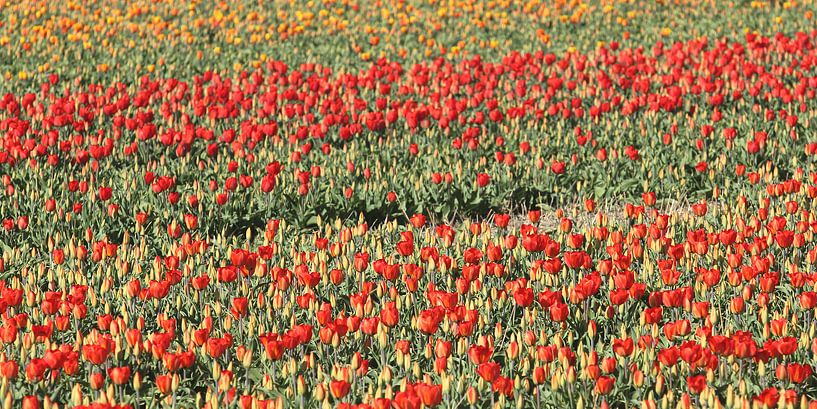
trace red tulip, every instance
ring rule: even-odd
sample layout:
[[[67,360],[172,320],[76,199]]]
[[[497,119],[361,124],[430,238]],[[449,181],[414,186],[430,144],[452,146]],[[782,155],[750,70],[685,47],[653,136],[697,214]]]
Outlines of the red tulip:
[[[158,375],[155,381],[157,387],[161,394],[168,395],[171,393],[172,377],[171,375]]]
[[[422,228],[426,223],[426,216],[425,216],[421,214],[415,214],[411,217],[410,221],[413,227],[417,229]]]
[[[498,363],[494,362],[486,362],[479,365],[477,371],[481,378],[488,382],[492,382],[500,375],[501,369]]]
[[[489,175],[484,173],[478,173],[476,181],[477,181],[477,185],[481,188],[487,186],[490,182],[491,179]]]
[[[18,366],[17,362],[13,361],[8,361],[0,363],[0,376],[9,380],[15,378],[18,374]]]
[[[443,318],[442,312],[437,309],[429,309],[421,312],[417,320],[417,324],[419,329],[424,333],[429,334],[434,334],[437,330],[439,325]]]
[[[415,389],[412,385],[411,387],[407,387],[405,391],[400,392],[396,393],[392,401],[392,405],[398,409],[420,409],[422,404],[422,400],[415,390]]]
[[[480,345],[472,345],[469,349],[467,353],[472,363],[479,365],[484,363],[488,361],[493,353],[492,349],[488,347]]]
[[[687,377],[687,384],[690,391],[696,395],[701,393],[705,389],[707,384],[706,381],[706,377],[703,375],[696,375]]]
[[[613,339],[613,349],[616,354],[620,356],[626,357],[632,354],[634,347],[634,343],[632,338],[628,338],[624,339]]]
[[[423,404],[428,407],[435,407],[441,402],[442,398],[442,385],[437,385],[421,383],[421,384],[416,385],[415,389],[417,394],[420,398]]]
[[[407,257],[414,253],[414,245],[413,241],[402,240],[396,244],[396,248],[397,252],[402,256]]]
[[[347,381],[343,380],[334,380],[330,382],[330,390],[334,398],[338,399],[342,399],[344,397],[349,393],[350,389],[350,385]]]
[[[22,409],[40,409],[41,405],[40,406],[40,401],[38,397],[29,395],[30,396],[25,396],[22,401]]]
[[[524,308],[530,306],[533,302],[534,298],[534,294],[533,289],[529,288],[520,288],[513,292],[513,297],[517,305]]]
[[[492,391],[503,394],[507,397],[512,398],[513,396],[513,382],[510,378],[500,376],[495,379],[492,384]]]
[[[498,215],[494,215],[493,221],[496,226],[500,228],[506,228],[508,225],[510,221],[510,215],[506,214],[496,214]]]
[[[562,322],[566,320],[568,313],[568,306],[563,303],[556,303],[551,305],[549,310],[551,319],[556,322]]]
[[[102,365],[106,360],[109,352],[107,348],[97,345],[84,345],[82,348],[82,354],[85,359],[96,365]]]
[[[606,376],[600,376],[596,381],[595,388],[595,392],[600,395],[605,395],[611,392],[615,384],[615,378]]]
[[[399,313],[396,307],[395,302],[391,301],[387,302],[383,309],[381,310],[380,315],[381,322],[388,327],[392,327],[396,326],[399,321]]]
[[[241,319],[248,314],[248,299],[245,297],[238,297],[233,299],[231,310],[232,316],[237,319]]]
[[[796,363],[789,363],[786,369],[790,381],[796,384],[799,384],[803,382],[812,375],[813,371],[813,366]]]
[[[103,374],[99,372],[94,372],[89,375],[89,384],[92,390],[100,390],[104,385],[105,378]]]

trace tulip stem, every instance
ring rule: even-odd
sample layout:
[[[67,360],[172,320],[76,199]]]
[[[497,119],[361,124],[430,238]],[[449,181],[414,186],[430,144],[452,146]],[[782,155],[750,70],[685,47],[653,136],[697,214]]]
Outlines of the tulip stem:
[[[630,377],[631,373],[628,363],[628,357],[624,357],[623,359],[624,365],[623,364],[624,367],[622,373],[623,373],[623,377],[625,381]]]
[[[584,300],[583,318],[583,322],[586,323],[587,323],[587,316],[589,308],[589,302],[590,302],[589,298]]]
[[[743,359],[740,359],[738,360],[739,364],[739,378],[737,379],[743,379]]]
[[[248,368],[246,368],[245,373],[245,379],[244,383],[245,393],[249,393],[249,387],[250,369]]]

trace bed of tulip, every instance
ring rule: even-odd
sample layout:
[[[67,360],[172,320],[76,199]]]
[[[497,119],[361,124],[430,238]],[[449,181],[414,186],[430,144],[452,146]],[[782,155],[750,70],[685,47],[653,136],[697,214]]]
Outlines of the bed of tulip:
[[[313,408],[734,407],[817,407],[817,271],[817,31],[813,27],[814,3],[574,1],[289,1],[270,8],[248,2],[69,2],[61,9],[43,1],[0,2],[0,399],[3,408]]]

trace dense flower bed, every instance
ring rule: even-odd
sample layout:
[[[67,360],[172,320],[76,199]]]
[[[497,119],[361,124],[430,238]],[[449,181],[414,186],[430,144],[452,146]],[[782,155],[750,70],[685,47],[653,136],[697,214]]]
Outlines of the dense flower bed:
[[[813,123],[817,110],[817,39],[811,2],[728,4],[699,3],[577,2],[290,2],[275,10],[248,4],[115,3],[73,2],[60,11],[45,2],[0,3],[0,70],[4,70],[0,115],[0,397],[11,408],[304,407],[816,407],[815,355],[817,149]]]

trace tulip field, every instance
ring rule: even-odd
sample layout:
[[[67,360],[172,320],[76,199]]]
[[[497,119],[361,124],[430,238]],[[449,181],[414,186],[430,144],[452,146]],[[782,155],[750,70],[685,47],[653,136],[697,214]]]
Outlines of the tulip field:
[[[777,1],[633,0],[294,0],[254,1],[106,0],[0,0],[0,401],[3,409],[314,408],[560,408],[817,408],[817,1]]]

